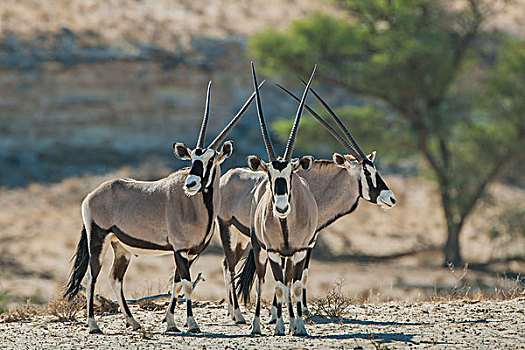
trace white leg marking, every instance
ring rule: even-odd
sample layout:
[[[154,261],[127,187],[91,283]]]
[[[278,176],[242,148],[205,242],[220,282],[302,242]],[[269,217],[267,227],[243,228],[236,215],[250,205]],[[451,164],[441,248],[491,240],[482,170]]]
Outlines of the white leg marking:
[[[187,302],[191,303],[191,296],[193,289],[192,282],[184,279],[182,281],[182,287],[184,294],[184,296]],[[193,316],[189,316],[187,317],[187,321],[188,331],[191,333],[196,333],[200,332],[200,330]]]
[[[302,296],[302,292],[303,286],[301,281],[299,280],[297,281],[295,281],[292,286],[291,297],[293,305],[294,306],[295,306],[297,302],[301,302]]]
[[[305,293],[306,289],[306,285],[308,278],[308,269],[304,269],[302,274],[301,283],[302,283],[303,293]],[[301,302],[303,315],[307,316],[311,316],[311,314],[307,307],[307,306],[304,302],[303,298],[301,296]]]
[[[268,252],[267,254],[269,259],[278,264],[281,265],[281,255],[278,253],[272,252]]]
[[[237,324],[245,324],[246,322],[246,321],[243,316],[241,311],[240,308],[238,308],[234,310],[234,320],[236,323]]]
[[[276,324],[274,335],[285,335],[285,329],[284,324],[282,316],[281,318],[278,318]]]
[[[200,331],[200,330],[193,316],[189,316],[187,319],[188,331],[191,333],[199,333]]]
[[[287,300],[286,295],[286,291],[287,289],[285,285],[281,282],[276,282],[275,287],[275,293],[277,300],[277,302],[281,304],[281,317],[277,318],[275,330],[274,335],[285,335],[285,331],[282,314],[282,308],[287,306],[286,301]]]
[[[191,300],[191,297],[193,289],[192,282],[187,280],[183,279],[181,283],[181,287],[184,294],[185,299],[187,300]]]
[[[261,265],[265,265],[267,261],[269,255],[268,254],[265,250],[261,249],[259,253],[259,262]]]
[[[291,290],[292,295],[293,307],[297,306],[298,302],[302,306],[302,302],[303,290],[304,286],[301,280],[293,282],[292,291]],[[298,336],[304,336],[308,335],[305,327],[303,318],[301,318],[298,313],[295,315],[294,326],[292,334]]]
[[[306,256],[307,252],[306,250],[302,250],[302,251],[297,252],[292,256],[291,260],[294,265],[295,265],[299,262],[303,260]]]
[[[260,317],[256,316],[254,316],[251,327],[251,335],[261,335],[262,333],[260,323]]]
[[[230,273],[228,269],[227,263],[223,263],[222,266],[224,283],[225,283],[226,296],[226,300],[228,308],[228,315],[232,317],[233,320],[233,306],[231,301],[232,295],[231,295],[233,288],[232,284],[231,283],[231,278]]]
[[[303,271],[301,281],[304,287],[306,287],[306,285],[308,277],[308,270],[306,267]]]
[[[300,318],[297,314],[295,318],[295,325],[293,335],[298,336],[307,336],[308,334],[305,327],[304,321],[301,316]]]
[[[276,323],[277,317],[277,311],[276,307],[272,304],[270,311],[271,318],[269,322],[271,324]]]
[[[182,288],[182,283],[180,282],[175,282],[173,286],[172,295],[172,297],[165,314],[165,320],[167,324],[166,331],[164,332],[180,332],[180,331],[177,327],[174,319],[174,315],[171,311],[172,308],[172,303],[175,303],[175,307],[174,305],[173,308],[175,308],[177,301],[177,297],[180,292]]]

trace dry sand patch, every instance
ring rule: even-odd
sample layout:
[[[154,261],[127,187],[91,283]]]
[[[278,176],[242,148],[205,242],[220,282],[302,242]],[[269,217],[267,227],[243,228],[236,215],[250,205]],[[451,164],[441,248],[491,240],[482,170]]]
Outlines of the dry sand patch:
[[[164,311],[144,311],[133,305],[132,311],[145,330],[141,332],[135,332],[125,328],[123,316],[119,314],[98,317],[99,324],[107,335],[89,335],[82,315],[77,322],[56,322],[53,316],[39,316],[28,322],[0,323],[0,349],[37,349],[46,348],[65,349],[74,348],[97,349],[134,349],[138,347],[147,349],[172,348],[207,349],[257,349],[261,347],[283,349],[430,349],[522,349],[525,342],[525,318],[523,309],[524,297],[506,301],[465,300],[419,303],[394,302],[374,304],[353,305],[348,315],[341,320],[317,318],[309,321],[307,325],[309,336],[305,338],[289,336],[273,337],[273,325],[263,325],[263,337],[248,337],[249,325],[234,325],[226,316],[226,305],[213,302],[198,302],[194,312],[203,333],[194,336],[186,333],[174,334],[163,334],[165,325],[161,323]],[[185,309],[177,309],[175,316],[179,328],[183,329]],[[267,321],[269,317],[263,317],[263,321]]]

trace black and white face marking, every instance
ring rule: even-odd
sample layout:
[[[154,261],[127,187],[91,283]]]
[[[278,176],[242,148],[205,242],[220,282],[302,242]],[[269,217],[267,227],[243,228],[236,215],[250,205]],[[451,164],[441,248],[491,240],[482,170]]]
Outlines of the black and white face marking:
[[[188,147],[181,143],[174,143],[174,152],[179,159],[191,160],[192,165],[183,187],[184,191],[188,196],[192,196],[203,190],[211,185],[213,178],[211,175],[213,167],[223,162],[226,158],[230,156],[233,150],[233,145],[231,141],[226,141],[219,153],[212,149],[202,148],[197,148],[191,151]]]
[[[377,204],[385,209],[393,207],[395,205],[396,201],[394,193],[390,190],[378,172],[373,161],[375,158],[376,153],[375,151],[368,155],[360,164],[352,155],[347,155],[343,156],[334,152],[333,159],[337,165],[347,169],[355,174],[359,171],[359,178],[361,189],[361,196],[366,200]]]
[[[258,156],[249,156],[247,159],[250,169],[254,171],[265,171],[268,175],[272,193],[273,213],[278,218],[283,219],[287,217],[291,210],[290,202],[291,188],[291,180],[292,174],[300,168],[305,170],[309,170],[313,161],[313,157],[309,156],[304,156],[299,159],[293,159],[292,161],[288,161],[280,159],[267,163],[263,162]]]
[[[190,196],[197,194],[203,187],[205,181],[204,188],[209,186],[212,179],[211,178],[210,174],[216,154],[215,150],[198,148],[191,151],[191,157],[192,165],[189,174],[186,178],[185,183],[183,188],[186,194]]]
[[[284,160],[276,160],[267,164],[269,168],[267,172],[270,180],[273,200],[273,211],[274,215],[282,219],[286,218],[291,210],[289,198],[290,199],[292,168],[292,163]]]

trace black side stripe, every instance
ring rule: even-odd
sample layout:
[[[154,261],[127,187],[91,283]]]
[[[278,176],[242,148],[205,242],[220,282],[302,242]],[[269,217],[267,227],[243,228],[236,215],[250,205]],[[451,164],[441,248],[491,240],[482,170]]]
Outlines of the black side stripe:
[[[285,218],[283,219],[279,219],[282,232],[284,241],[284,246],[287,250],[289,247],[289,233],[287,225],[287,219]]]
[[[240,223],[236,217],[232,216],[231,221],[230,219],[231,224],[233,224],[235,228],[241,232],[243,234],[248,237],[250,237],[250,232],[249,228]]]
[[[213,204],[213,192],[214,194],[213,181],[212,185],[202,192],[203,196],[203,201],[208,213],[208,222],[206,230],[205,236],[201,244],[201,246],[205,248],[207,245],[207,239],[211,231],[211,228],[213,224],[214,219]],[[213,169],[212,179],[214,179],[216,174],[216,168]]]
[[[361,196],[358,196],[356,200],[348,211],[342,212],[330,219],[319,227],[317,228],[316,233],[327,227],[340,218],[346,215],[350,214],[357,209],[358,203]],[[361,188],[361,184],[359,187]]]
[[[213,165],[213,158],[211,158],[206,166],[206,174],[204,178],[202,180],[202,186],[200,190],[200,191],[204,192],[204,191],[209,188],[205,187],[209,180],[211,174],[212,178],[214,178],[215,174],[215,168],[212,175],[210,171]],[[212,182],[210,185],[210,187],[212,187],[213,181]]]
[[[126,245],[136,248],[151,250],[170,251],[174,250],[170,244],[160,245],[140,239],[131,236],[125,233],[116,226],[114,225],[107,231],[113,232],[120,241]]]
[[[205,250],[211,241],[211,228],[213,224],[214,220],[213,205],[213,196],[214,190],[213,186],[211,186],[202,191],[202,197],[208,216],[208,221],[206,231],[203,239],[201,243],[188,249],[182,249],[177,251],[177,253],[186,252],[192,255],[196,255],[194,260]],[[214,178],[216,174],[216,169],[213,169],[212,178]]]
[[[316,242],[318,236],[318,232],[320,231],[316,231],[314,234],[314,235],[311,240],[310,240],[308,244],[309,246],[315,242]],[[310,249],[309,252],[311,249],[310,247]]]

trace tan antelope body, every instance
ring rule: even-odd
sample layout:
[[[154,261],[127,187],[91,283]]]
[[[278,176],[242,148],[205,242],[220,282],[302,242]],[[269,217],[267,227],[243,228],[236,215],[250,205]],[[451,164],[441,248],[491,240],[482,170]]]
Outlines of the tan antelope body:
[[[318,216],[317,233],[340,218],[351,213],[356,209],[361,198],[386,208],[394,206],[396,201],[394,195],[384,182],[373,164],[375,152],[365,157],[361,150],[357,151],[341,137],[318,115],[306,104],[305,108],[352,154],[344,155],[334,153],[332,160],[315,160],[308,171],[301,170],[297,172],[308,184],[317,204],[318,210]],[[242,323],[244,319],[240,310],[236,296],[229,281],[235,274],[235,268],[249,244],[250,211],[249,206],[256,188],[265,179],[265,175],[260,173],[250,173],[249,169],[241,168],[229,169],[221,178],[220,187],[222,204],[217,218],[219,230],[225,253],[223,264],[226,286],[226,291],[230,314],[236,322]],[[311,89],[345,133],[349,142],[355,142],[346,128],[333,112],[315,92]],[[306,285],[311,249],[307,255],[303,277],[304,290],[302,302],[306,312]],[[276,318],[274,297],[271,323],[275,322]],[[299,99],[280,86],[279,87],[295,98],[299,103]]]
[[[290,295],[297,308],[297,318],[294,314],[293,305],[289,303],[290,323],[290,332],[296,335],[306,335],[301,306],[302,294],[301,278],[307,252],[315,243],[315,230],[317,226],[317,205],[307,183],[295,173],[301,168],[308,171],[314,159],[310,156],[304,156],[299,159],[292,159],[293,148],[297,131],[309,88],[315,73],[315,67],[303,94],[288,141],[284,156],[277,158],[267,131],[258,90],[255,70],[252,63],[252,71],[256,96],[256,104],[263,138],[269,158],[267,163],[256,156],[246,157],[251,171],[264,171],[265,179],[260,182],[253,193],[250,209],[250,235],[252,248],[240,275],[238,285],[239,291],[247,301],[254,279],[257,274],[257,298],[255,312],[251,328],[251,334],[261,334],[260,319],[261,297],[261,288],[264,281],[267,263],[269,262],[275,282],[276,309],[277,317],[275,335],[285,335],[282,314],[282,306]]]
[[[82,279],[87,272],[88,281],[87,294],[87,316],[90,333],[102,333],[94,318],[93,299],[96,281],[100,271],[105,248],[109,242],[114,250],[114,259],[110,279],[121,309],[125,316],[127,325],[139,330],[140,325],[133,317],[127,305],[123,292],[123,279],[132,254],[173,254],[176,266],[172,297],[164,319],[167,324],[167,331],[179,331],[175,324],[174,313],[177,296],[182,289],[187,301],[187,323],[189,332],[200,332],[199,328],[193,316],[191,301],[192,288],[190,272],[190,266],[206,248],[212,236],[215,219],[221,203],[218,187],[221,173],[220,164],[233,153],[233,145],[232,141],[226,141],[218,151],[219,146],[244,113],[253,99],[254,93],[239,112],[208,147],[204,147],[204,142],[209,113],[211,81],[208,87],[206,106],[203,121],[196,148],[192,150],[182,143],[173,144],[175,154],[178,158],[192,161],[192,166],[175,172],[165,178],[155,181],[141,181],[122,179],[107,181],[86,196],[82,204],[82,214],[84,225],[78,246],[71,276],[64,294],[70,298],[78,293]]]

